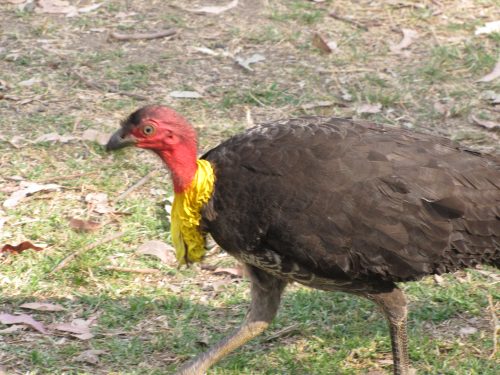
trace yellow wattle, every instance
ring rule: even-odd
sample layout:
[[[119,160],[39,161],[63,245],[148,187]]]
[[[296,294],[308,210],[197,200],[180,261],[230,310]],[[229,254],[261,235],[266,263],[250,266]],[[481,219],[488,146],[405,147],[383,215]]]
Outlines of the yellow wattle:
[[[176,257],[179,263],[183,264],[202,261],[201,260],[206,251],[205,244],[205,234],[200,230],[199,225],[201,218],[201,209],[204,204],[208,202],[212,194],[214,186],[215,178],[214,172],[209,162],[205,160],[197,160],[197,171],[189,187],[181,193],[175,193],[171,213],[171,233],[173,245],[176,251]]]

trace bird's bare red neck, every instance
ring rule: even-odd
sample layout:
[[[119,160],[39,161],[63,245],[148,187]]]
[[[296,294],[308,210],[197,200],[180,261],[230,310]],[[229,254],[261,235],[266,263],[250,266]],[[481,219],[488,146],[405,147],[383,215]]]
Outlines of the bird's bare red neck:
[[[197,162],[196,141],[189,141],[191,142],[186,142],[176,145],[175,149],[167,150],[160,150],[156,152],[166,164],[172,173],[172,177],[175,193],[183,193],[190,185],[193,180],[197,170]]]

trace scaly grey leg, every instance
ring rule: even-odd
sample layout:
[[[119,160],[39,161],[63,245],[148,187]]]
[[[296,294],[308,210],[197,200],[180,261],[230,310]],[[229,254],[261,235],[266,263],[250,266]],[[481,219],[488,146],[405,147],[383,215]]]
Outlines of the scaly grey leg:
[[[208,350],[185,364],[178,370],[177,375],[201,375],[205,373],[209,367],[216,363],[231,352],[244,344],[251,339],[262,333],[268,326],[275,316],[278,310],[282,293],[287,283],[253,267],[247,266],[251,280],[251,302],[250,307],[244,322],[236,331],[213,346]]]
[[[395,286],[393,290],[389,292],[373,293],[365,294],[366,297],[376,303],[382,310],[389,323],[392,347],[394,367],[394,375],[409,375],[408,337],[407,336],[407,305],[404,293]]]

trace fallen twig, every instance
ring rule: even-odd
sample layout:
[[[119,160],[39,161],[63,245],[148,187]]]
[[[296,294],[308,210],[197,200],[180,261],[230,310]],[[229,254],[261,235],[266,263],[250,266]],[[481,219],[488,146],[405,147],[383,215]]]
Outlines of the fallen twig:
[[[153,170],[148,173],[139,180],[134,184],[128,188],[115,199],[114,203],[116,203],[122,200],[132,192],[146,183],[156,171],[157,170]]]
[[[364,25],[356,21],[337,14],[336,12],[332,12],[328,15],[331,17],[337,20],[348,23],[352,25],[365,31],[369,31],[367,26]]]
[[[292,325],[288,327],[286,327],[278,331],[264,339],[265,342],[270,342],[282,337],[289,336],[298,332],[300,332],[300,324],[297,323]]]
[[[135,99],[142,100],[148,100],[148,98],[144,96],[119,90],[110,87],[106,87],[95,82],[83,76],[79,73],[73,70],[70,70],[69,73],[75,77],[88,87],[96,90],[119,94],[120,95],[131,97]]]
[[[102,239],[83,248],[72,253],[64,258],[50,273],[54,273],[62,269],[68,265],[72,260],[81,255],[103,244],[114,240],[124,235],[124,232],[118,232],[103,238]]]
[[[492,352],[488,358],[493,359],[497,351],[498,331],[500,327],[498,323],[498,319],[495,312],[495,307],[493,303],[492,295],[488,295],[489,309],[490,309],[491,317],[491,323],[493,331],[493,348]]]
[[[160,270],[151,268],[144,268],[140,269],[124,267],[112,266],[106,266],[105,269],[108,270],[122,272],[138,273],[143,274],[153,274],[160,273]]]
[[[145,40],[156,39],[174,35],[177,33],[177,29],[169,29],[150,33],[139,33],[125,34],[113,31],[109,35],[111,38],[122,41],[133,40]]]

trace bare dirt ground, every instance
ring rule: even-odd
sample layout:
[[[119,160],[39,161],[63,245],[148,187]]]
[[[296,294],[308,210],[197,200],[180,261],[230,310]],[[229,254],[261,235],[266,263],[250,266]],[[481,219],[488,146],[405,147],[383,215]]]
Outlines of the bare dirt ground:
[[[22,326],[18,331],[1,331],[12,325],[0,324],[0,373],[38,374],[49,373],[129,374],[166,373],[235,326],[246,311],[246,283],[231,273],[213,273],[217,267],[235,267],[231,259],[215,254],[204,269],[177,270],[175,265],[138,256],[134,250],[147,239],[168,239],[168,223],[163,206],[172,186],[155,157],[145,153],[131,152],[107,155],[97,139],[84,132],[93,129],[104,139],[126,115],[141,105],[156,103],[170,105],[191,120],[199,132],[201,152],[234,133],[259,122],[300,115],[322,115],[360,118],[446,136],[483,153],[500,153],[500,78],[489,80],[500,55],[500,32],[475,33],[487,23],[500,20],[499,0],[385,1],[136,1],[77,1],[65,2],[0,0],[0,203],[20,189],[23,182],[57,183],[58,189],[32,194],[14,207],[0,206],[0,246],[28,240],[43,244],[44,250],[0,257],[0,313],[28,313],[19,306],[32,301],[57,302],[66,308],[65,312],[29,312],[47,325],[84,319],[92,329],[93,339],[81,340],[53,328],[45,335]],[[360,338],[372,316],[372,306],[341,295],[330,301],[297,287],[284,303],[289,310],[277,321],[276,331],[288,327],[293,334],[256,342],[213,370],[213,374],[330,374],[333,367],[340,375],[389,370],[390,351],[384,323],[373,323],[373,337]],[[415,330],[411,356],[419,373],[494,374],[498,370],[491,339],[492,306],[498,306],[498,275],[493,270],[473,271],[468,280],[450,275],[436,293],[428,283],[407,286],[417,311],[411,318]],[[95,247],[57,273],[50,273],[64,257],[119,231],[126,233],[117,240]],[[116,212],[98,212],[94,203],[85,200],[89,193],[106,193]],[[68,225],[70,217],[96,220],[99,227],[80,234]],[[118,40],[116,34],[150,34],[173,29],[173,35],[156,39]],[[236,5],[218,14],[195,11],[201,7]],[[116,198],[145,175],[145,183],[121,200]],[[128,268],[155,269],[158,273],[133,274]],[[313,318],[300,307],[300,303],[315,306]],[[332,323],[329,313],[332,309],[342,317]],[[77,356],[89,350],[102,350],[86,358]],[[288,342],[290,350],[277,343]],[[491,307],[486,296],[494,296]]]

